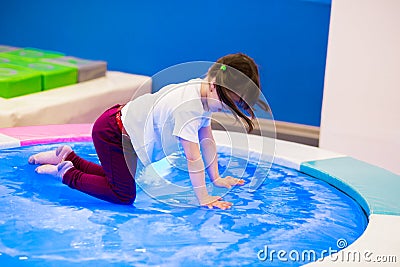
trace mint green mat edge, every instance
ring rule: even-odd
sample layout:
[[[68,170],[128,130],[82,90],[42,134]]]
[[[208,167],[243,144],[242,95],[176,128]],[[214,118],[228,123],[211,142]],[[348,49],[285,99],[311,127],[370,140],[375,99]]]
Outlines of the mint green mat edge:
[[[374,214],[395,215],[400,216],[400,176],[381,168],[350,157],[340,157],[329,159],[304,162],[300,165],[300,171],[322,180],[323,180],[341,190],[356,200],[368,215]]]

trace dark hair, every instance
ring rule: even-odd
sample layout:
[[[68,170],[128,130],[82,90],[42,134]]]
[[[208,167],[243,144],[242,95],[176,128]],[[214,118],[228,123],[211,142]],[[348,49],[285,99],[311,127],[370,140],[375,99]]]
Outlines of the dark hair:
[[[209,70],[208,74],[209,82],[214,79],[217,93],[220,100],[232,110],[234,114],[245,121],[247,125],[247,132],[250,133],[254,128],[254,124],[252,120],[256,117],[252,108],[259,100],[260,90],[260,84],[258,67],[252,58],[242,53],[237,53],[235,54],[230,54],[220,58]],[[229,92],[236,94],[240,99],[239,103],[235,104],[230,95]],[[242,107],[251,117],[251,119],[246,116],[241,110]],[[268,110],[268,106],[264,109]]]

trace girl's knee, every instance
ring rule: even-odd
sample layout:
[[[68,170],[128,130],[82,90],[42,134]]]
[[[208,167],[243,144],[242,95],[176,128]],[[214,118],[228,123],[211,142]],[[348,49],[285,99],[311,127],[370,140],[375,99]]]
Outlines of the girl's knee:
[[[119,197],[118,202],[118,204],[127,205],[132,205],[134,203],[136,196],[137,195],[129,195],[131,196]]]

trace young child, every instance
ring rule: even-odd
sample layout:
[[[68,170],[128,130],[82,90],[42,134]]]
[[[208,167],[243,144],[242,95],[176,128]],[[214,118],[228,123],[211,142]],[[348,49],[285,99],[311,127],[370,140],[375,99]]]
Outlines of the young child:
[[[210,68],[205,79],[194,79],[185,83],[168,85],[153,94],[145,94],[123,105],[115,105],[104,112],[93,125],[92,138],[101,165],[86,161],[75,154],[69,146],[65,145],[53,151],[42,152],[31,156],[28,161],[32,164],[42,164],[35,171],[40,174],[50,174],[57,177],[68,186],[103,200],[120,204],[132,204],[136,196],[136,186],[134,177],[138,158],[145,166],[166,156],[178,147],[182,147],[187,161],[187,167],[192,186],[200,205],[225,209],[230,208],[232,203],[223,200],[218,196],[212,196],[208,194],[205,183],[205,170],[215,186],[229,188],[235,185],[244,185],[244,180],[231,177],[220,178],[218,167],[217,152],[211,129],[211,113],[225,110],[229,110],[246,124],[249,133],[253,128],[254,113],[252,108],[258,100],[260,93],[259,75],[257,66],[253,59],[242,53],[223,56]],[[251,118],[247,117],[246,112]]]

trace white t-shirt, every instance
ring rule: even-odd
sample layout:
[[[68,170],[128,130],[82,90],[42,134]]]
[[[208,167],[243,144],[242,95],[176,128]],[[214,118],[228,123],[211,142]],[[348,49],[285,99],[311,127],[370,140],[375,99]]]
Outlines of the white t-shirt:
[[[179,141],[178,137],[195,143],[199,143],[198,130],[211,124],[211,112],[205,111],[201,101],[201,97],[200,90],[203,79],[194,79],[184,83],[167,85],[154,94],[146,94],[135,99],[127,103],[122,110],[122,121],[125,129],[129,135],[134,149],[140,160],[145,166],[180,150]]]

